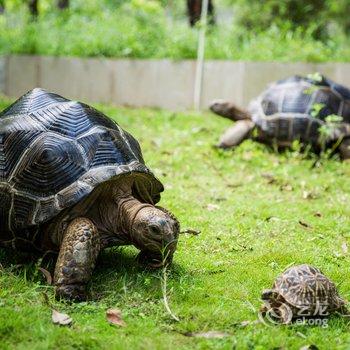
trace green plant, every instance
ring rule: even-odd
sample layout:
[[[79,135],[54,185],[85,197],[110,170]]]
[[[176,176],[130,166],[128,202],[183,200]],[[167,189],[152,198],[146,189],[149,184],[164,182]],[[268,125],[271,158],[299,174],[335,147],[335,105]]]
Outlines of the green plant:
[[[303,1],[295,0],[286,0],[282,1],[276,0],[268,0],[264,1],[254,0],[238,0],[232,2],[235,6],[239,24],[250,30],[267,30],[272,24],[282,28],[294,30],[301,28],[306,31],[311,31],[313,38],[325,42],[330,39],[333,35],[337,35],[337,30],[347,32],[350,27],[350,21],[348,17],[343,15],[350,9],[348,0],[307,0]]]
[[[130,2],[121,0],[113,2],[109,0],[98,1],[86,0],[88,1],[76,0],[71,2],[71,7],[63,13],[58,11],[52,2],[45,0],[40,2],[40,15],[35,22],[30,21],[27,8],[22,1],[10,2],[4,15],[0,15],[0,54],[36,54],[60,56],[154,58],[191,59],[196,58],[197,52],[198,28],[189,28],[185,15],[185,5],[177,1],[167,6],[164,1],[155,1],[135,0]],[[331,36],[325,41],[315,40],[312,28],[281,26],[276,22],[264,30],[256,27],[252,30],[243,27],[236,22],[220,22],[208,30],[206,44],[206,59],[219,59],[265,61],[310,61],[314,62],[335,61],[346,61],[350,59],[350,39],[341,32]]]

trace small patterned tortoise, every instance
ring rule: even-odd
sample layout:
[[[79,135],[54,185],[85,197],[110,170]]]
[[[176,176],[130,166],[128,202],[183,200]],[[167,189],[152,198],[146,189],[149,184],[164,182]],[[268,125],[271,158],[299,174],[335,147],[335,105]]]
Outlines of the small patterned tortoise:
[[[288,269],[277,278],[271,290],[264,290],[261,297],[264,302],[262,309],[263,314],[267,314],[275,320],[285,324],[290,323],[292,319],[306,317],[325,317],[336,311],[343,313],[347,312],[344,300],[340,297],[334,284],[318,269],[309,265],[303,264],[304,265],[295,266]]]
[[[179,224],[175,217],[165,209],[154,206],[159,200],[163,187],[144,163],[139,144],[132,136],[103,114],[83,103],[71,101],[60,96],[40,89],[34,89],[20,98],[0,114],[0,245],[21,251],[38,252],[55,251],[59,252],[54,275],[57,296],[78,300],[86,299],[86,284],[90,280],[98,254],[105,247],[131,244],[137,247],[143,260],[154,267],[171,261],[177,244]]]
[[[236,121],[235,125],[231,127],[222,135],[218,147],[223,148],[228,148],[236,146],[249,137],[259,142],[271,145],[275,144],[280,147],[288,147],[297,139],[303,144],[310,144],[314,151],[318,152],[325,147],[336,147],[343,159],[350,158],[350,107],[350,90],[318,74],[306,77],[295,76],[273,83],[257,98],[250,102],[247,112],[230,102],[219,100],[213,102],[210,107],[213,112],[226,118]],[[337,123],[333,120],[329,121],[331,115],[336,115],[340,117]],[[326,134],[319,133],[322,127]]]

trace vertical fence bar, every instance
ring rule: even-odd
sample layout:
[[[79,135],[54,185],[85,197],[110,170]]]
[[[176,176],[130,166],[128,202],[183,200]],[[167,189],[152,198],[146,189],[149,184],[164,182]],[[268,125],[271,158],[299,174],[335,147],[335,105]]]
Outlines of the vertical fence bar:
[[[0,56],[0,94],[5,94],[6,90],[6,77],[7,61],[7,57],[3,56]]]
[[[202,0],[201,16],[200,25],[198,45],[197,54],[196,73],[195,77],[194,96],[194,106],[195,110],[199,110],[200,108],[202,93],[203,71],[204,63],[205,43],[205,39],[207,24],[208,6],[209,0]]]

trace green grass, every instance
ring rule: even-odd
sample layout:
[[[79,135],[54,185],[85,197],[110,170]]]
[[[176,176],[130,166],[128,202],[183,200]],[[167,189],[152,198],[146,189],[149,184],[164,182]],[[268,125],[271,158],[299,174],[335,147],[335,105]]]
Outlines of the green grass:
[[[101,255],[90,286],[92,301],[79,304],[71,304],[55,301],[52,287],[46,285],[35,265],[27,262],[18,266],[11,254],[0,252],[0,336],[2,349],[236,349],[298,349],[303,345],[314,344],[321,349],[350,349],[349,323],[343,318],[331,317],[328,328],[295,325],[270,327],[263,324],[249,324],[243,327],[240,322],[257,320],[260,293],[264,289],[270,287],[275,277],[291,264],[310,263],[318,267],[337,284],[342,296],[350,300],[349,255],[342,248],[345,242],[350,246],[349,211],[350,165],[333,160],[323,161],[319,167],[311,168],[315,159],[304,159],[299,153],[289,152],[277,155],[261,145],[248,141],[232,152],[222,152],[212,148],[219,135],[230,123],[208,114],[178,113],[157,110],[116,108],[99,105],[102,110],[135,136],[141,143],[146,162],[166,186],[160,205],[172,210],[181,221],[182,229],[191,228],[202,230],[198,237],[182,233],[174,263],[168,275],[168,299],[173,312],[180,318],[180,322],[173,321],[166,312],[162,300],[160,272],[143,270],[134,260],[137,253],[134,248],[110,249]],[[58,327],[51,323],[51,310],[42,294],[46,293],[56,309],[67,313],[75,320],[71,328]],[[105,310],[110,307],[121,308],[127,327],[113,328],[105,321]],[[204,339],[185,337],[184,332],[223,331],[232,335],[223,339]],[[276,182],[270,183],[264,176],[265,172],[274,176]],[[208,211],[208,204],[218,205],[218,210]],[[307,223],[309,227],[302,226],[299,221]]]
[[[64,13],[58,13],[52,1],[41,1],[40,15],[34,22],[29,16],[25,2],[17,0],[12,4],[8,1],[7,9],[4,15],[0,15],[0,55],[13,54],[36,54],[43,55],[89,57],[146,58],[194,59],[197,55],[198,28],[190,28],[185,17],[185,1],[175,0],[171,8],[171,16],[167,16],[167,10],[161,6],[159,1],[141,0],[123,1],[107,1],[75,0],[70,10]],[[266,29],[261,29],[257,26],[250,30],[243,27],[236,21],[221,21],[207,32],[206,51],[206,59],[215,59],[259,61],[305,61],[316,62],[339,61],[346,62],[350,60],[349,38],[337,27],[333,28],[337,20],[333,18],[331,35],[322,41],[313,37],[313,27],[300,26],[294,29],[287,25],[279,26],[275,22]],[[240,13],[240,9],[225,5],[222,0],[217,2],[217,10]],[[319,23],[316,16],[314,22]]]

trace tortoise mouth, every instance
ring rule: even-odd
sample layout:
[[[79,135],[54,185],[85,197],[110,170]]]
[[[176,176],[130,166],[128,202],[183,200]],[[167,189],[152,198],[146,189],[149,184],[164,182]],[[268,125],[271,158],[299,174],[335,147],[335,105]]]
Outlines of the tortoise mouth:
[[[160,268],[171,264],[173,259],[173,252],[169,251],[167,255],[163,256],[160,252],[158,253],[146,251],[142,251],[138,254],[137,259],[140,264],[141,264],[151,268]]]

